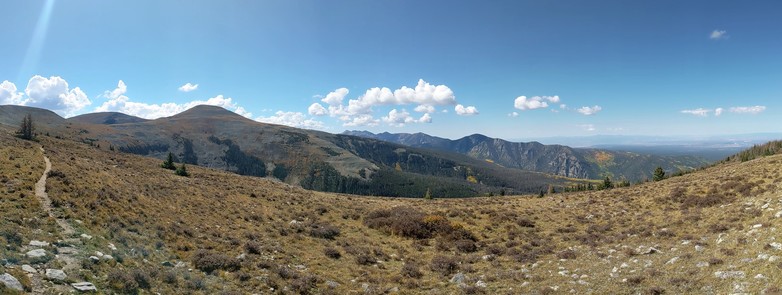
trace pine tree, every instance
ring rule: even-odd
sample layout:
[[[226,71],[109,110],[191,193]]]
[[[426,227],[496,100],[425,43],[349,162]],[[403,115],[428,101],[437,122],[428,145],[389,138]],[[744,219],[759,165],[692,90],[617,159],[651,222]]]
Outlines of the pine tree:
[[[34,126],[31,115],[27,114],[23,119],[20,125],[20,129],[17,132],[17,136],[23,139],[28,140],[33,140],[35,135],[34,132]]]
[[[660,167],[658,166],[655,170],[653,176],[653,180],[656,181],[660,181],[664,179],[665,177],[665,172],[662,167]]]
[[[614,186],[612,182],[608,176],[604,179],[603,185],[603,189],[610,189],[614,187]]]
[[[176,169],[175,174],[181,176],[188,177],[189,175],[189,174],[186,169],[186,164],[184,163],[182,163],[182,165]]]
[[[161,166],[163,168],[171,170],[175,170],[177,169],[174,164],[173,154],[170,151],[167,158],[167,160],[162,163]]]
[[[424,198],[424,199],[428,200],[432,200],[433,199],[431,195],[430,189],[428,188],[427,188]]]

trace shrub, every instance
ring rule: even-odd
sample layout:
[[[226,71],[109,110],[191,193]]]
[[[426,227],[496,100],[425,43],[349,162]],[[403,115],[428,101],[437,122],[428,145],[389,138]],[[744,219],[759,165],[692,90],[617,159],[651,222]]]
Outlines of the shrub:
[[[107,277],[108,284],[110,288],[121,293],[130,294],[137,294],[139,286],[137,282],[131,274],[122,270],[116,269],[111,271],[110,271]]]
[[[557,257],[560,259],[576,259],[577,257],[575,251],[571,250],[568,249],[557,253]]]
[[[457,271],[459,267],[457,260],[454,257],[438,255],[433,258],[430,264],[430,269],[434,272],[439,273],[444,276],[447,276]]]
[[[310,275],[306,275],[296,279],[291,283],[291,287],[293,291],[299,294],[309,294],[314,289],[316,289],[318,280],[316,276]]]
[[[470,253],[474,252],[478,249],[477,248],[475,244],[472,240],[467,239],[463,239],[455,242],[456,248],[458,250],[461,252],[466,253]]]
[[[261,254],[262,252],[262,244],[256,241],[249,241],[245,243],[244,247],[248,254]]]
[[[165,272],[162,279],[164,283],[165,283],[176,286],[178,282],[178,278],[176,272],[172,271],[169,271]]]
[[[535,223],[532,221],[526,218],[521,218],[517,220],[517,224],[521,227],[528,228],[533,228],[535,227]]]
[[[151,279],[148,273],[141,269],[135,269],[130,272],[130,274],[133,279],[137,284],[139,288],[144,289],[150,289],[151,287]]]
[[[340,230],[332,225],[326,224],[320,224],[316,223],[311,225],[309,232],[309,236],[317,238],[329,239],[333,240],[335,237],[340,235]]]
[[[371,265],[376,263],[376,260],[371,256],[367,254],[360,254],[356,256],[356,263],[360,265]]]
[[[324,249],[324,252],[325,256],[333,259],[337,259],[341,258],[341,254],[339,250],[338,250],[334,248],[328,247]]]
[[[406,262],[403,266],[401,270],[401,275],[405,277],[413,278],[417,279],[422,277],[423,275],[419,269],[419,267],[416,263],[410,262]]]
[[[239,260],[220,253],[216,253],[205,250],[199,250],[193,255],[192,260],[196,268],[207,273],[211,273],[216,270],[220,269],[230,271],[235,271],[240,269],[241,265]]]
[[[167,160],[162,163],[161,166],[163,168],[171,170],[176,170],[174,163],[173,153],[169,152],[167,158]]]
[[[183,163],[180,167],[176,168],[175,174],[180,176],[187,177],[189,176],[189,173],[187,172],[186,165]]]

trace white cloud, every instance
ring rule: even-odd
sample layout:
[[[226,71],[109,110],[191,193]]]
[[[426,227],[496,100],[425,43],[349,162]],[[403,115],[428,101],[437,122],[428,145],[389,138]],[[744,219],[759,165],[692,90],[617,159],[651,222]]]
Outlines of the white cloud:
[[[119,112],[138,117],[149,119],[172,116],[198,105],[208,105],[219,106],[235,112],[240,115],[250,118],[252,114],[233,102],[232,98],[225,98],[222,94],[205,100],[196,100],[183,103],[173,103],[151,104],[131,101],[125,94],[127,91],[127,86],[121,79],[114,90],[104,92],[104,95],[108,100],[101,105],[95,108],[95,112]]]
[[[518,117],[519,115],[516,111],[510,113],[506,116],[511,117]]]
[[[585,106],[578,109],[576,110],[580,113],[584,115],[592,115],[602,110],[603,109],[599,106],[596,105],[592,107]]]
[[[329,93],[326,97],[321,100],[323,102],[330,105],[337,105],[341,104],[344,98],[349,92],[350,91],[346,88],[339,88],[334,91]]]
[[[721,108],[716,108],[715,111],[715,116],[719,116],[723,113],[724,109],[720,107]]]
[[[581,125],[577,125],[581,128],[587,131],[589,131],[591,132],[596,130],[595,126],[592,124],[583,124]]]
[[[323,129],[324,126],[322,122],[308,118],[303,113],[299,112],[291,112],[277,111],[274,116],[265,117],[261,116],[261,117],[256,118],[256,121],[273,124],[284,125],[293,127],[297,128],[316,129]]]
[[[567,107],[567,105],[565,104],[560,104],[560,109],[566,109]]]
[[[78,87],[70,89],[67,81],[58,76],[53,76],[48,79],[35,74],[29,81],[25,93],[28,97],[21,104],[29,106],[44,108],[54,111],[61,115],[70,116],[74,114],[91,103],[86,94]]]
[[[432,118],[430,114],[428,113],[426,113],[422,115],[418,120],[419,123],[430,123],[432,122]]]
[[[751,106],[747,107],[732,107],[728,110],[733,113],[746,114],[757,114],[761,112],[765,111],[766,107],[764,106]]]
[[[342,121],[347,121],[342,125],[347,127],[366,126],[376,126],[379,124],[379,120],[373,118],[373,116],[366,114],[362,114],[351,118],[353,119],[349,118]]]
[[[428,113],[432,113],[436,112],[436,110],[434,106],[430,105],[419,105],[413,110],[417,112]]]
[[[177,89],[180,91],[185,92],[190,92],[198,89],[199,84],[192,84],[188,82]]]
[[[15,84],[6,80],[0,83],[0,105],[9,104],[18,105],[23,103],[23,93],[18,92],[17,88]]]
[[[319,116],[323,116],[327,114],[328,114],[328,112],[323,106],[318,103],[314,103],[308,107],[308,112],[310,115]]]
[[[710,33],[709,37],[710,39],[715,40],[727,39],[729,36],[727,35],[727,31],[723,30],[714,30]]]
[[[470,116],[479,114],[479,112],[476,107],[472,106],[468,106],[466,107],[460,104],[457,104],[454,109],[457,115],[464,116]]]
[[[553,103],[558,103],[560,100],[559,96],[534,96],[532,97],[520,96],[515,99],[514,104],[514,108],[521,110],[531,110],[541,108],[547,108],[548,106],[547,101]]]
[[[382,121],[387,123],[392,126],[402,127],[406,124],[418,122],[405,110],[399,111],[396,109],[392,109],[387,116],[382,117]]]
[[[682,110],[681,113],[695,115],[695,116],[706,117],[712,111],[708,109],[698,108],[699,109],[686,110]]]

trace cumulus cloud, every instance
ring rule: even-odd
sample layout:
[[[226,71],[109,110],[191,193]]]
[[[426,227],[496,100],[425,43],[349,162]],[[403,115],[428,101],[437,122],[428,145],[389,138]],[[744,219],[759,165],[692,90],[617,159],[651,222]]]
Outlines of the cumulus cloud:
[[[479,114],[479,112],[476,107],[472,106],[468,106],[466,107],[460,104],[457,104],[454,109],[457,115],[464,116],[470,116]]]
[[[381,122],[385,122],[394,125],[413,123],[424,123],[431,122],[433,114],[437,112],[437,106],[457,105],[453,91],[447,85],[434,85],[420,79],[415,87],[403,86],[395,90],[385,87],[375,87],[367,89],[363,94],[354,99],[345,100],[350,91],[346,88],[339,88],[325,96],[315,96],[321,98],[321,103],[314,103],[307,108],[310,115],[322,116],[328,115],[342,121],[344,126],[374,126]],[[415,106],[414,112],[425,113],[417,120],[406,111],[392,110],[397,112],[383,117],[379,120],[373,117],[374,108],[385,106],[405,106],[407,105]],[[465,115],[478,114],[476,107],[461,107]],[[411,119],[402,118],[403,112]]]
[[[554,103],[558,103],[560,100],[559,96],[534,96],[532,97],[520,96],[515,99],[514,104],[514,108],[521,110],[531,110],[541,108],[545,108],[549,107],[548,102]]]
[[[323,106],[318,103],[314,103],[308,107],[308,112],[310,115],[319,116],[323,116],[328,114],[328,112]]]
[[[712,110],[701,108],[697,108],[699,109],[683,110],[682,109],[681,113],[695,115],[695,116],[706,117],[711,111]]]
[[[29,106],[44,108],[54,111],[65,116],[71,116],[83,108],[91,104],[86,94],[78,87],[70,89],[67,81],[58,76],[53,76],[49,78],[45,78],[35,74],[29,81],[25,91],[27,98],[21,104]]]
[[[373,116],[366,114],[362,114],[352,118],[348,118],[344,120],[343,126],[353,127],[362,126],[376,126],[379,124],[379,120],[375,119],[374,118]]]
[[[603,109],[599,106],[596,105],[592,107],[585,106],[578,109],[576,110],[580,113],[584,115],[592,115],[602,110]]]
[[[0,83],[0,105],[9,104],[17,105],[22,104],[23,100],[23,93],[18,92],[17,88],[15,84],[6,80]]]
[[[766,107],[764,106],[751,106],[747,107],[732,107],[728,110],[733,113],[746,114],[757,114],[762,112],[765,111]]]
[[[326,97],[321,100],[323,102],[330,105],[337,105],[341,104],[344,98],[349,92],[350,91],[346,88],[339,88],[334,91],[329,93]]]
[[[192,84],[188,82],[177,89],[182,92],[190,92],[196,90],[198,90],[197,89],[199,85],[197,84]]]
[[[250,118],[252,114],[241,107],[234,103],[232,98],[225,98],[222,94],[205,100],[196,100],[184,103],[173,103],[151,104],[131,101],[131,99],[126,96],[127,86],[121,79],[114,90],[104,92],[104,97],[109,99],[95,109],[96,112],[119,112],[138,117],[149,119],[172,116],[198,105],[208,105],[219,106],[235,112],[240,115]]]
[[[727,39],[728,38],[727,31],[723,30],[714,30],[710,33],[709,37],[710,39],[715,40]]]
[[[322,122],[309,118],[301,112],[292,112],[278,111],[272,116],[264,117],[262,116],[255,119],[256,121],[273,124],[291,126],[291,127],[311,129],[323,129],[324,126]]]
[[[387,116],[382,117],[382,121],[387,123],[392,126],[401,127],[409,123],[413,123],[417,122],[407,111],[403,110],[399,111],[396,109],[392,109]]]
[[[720,116],[724,111],[724,109],[720,107],[721,108],[716,108],[715,111],[715,116]]]

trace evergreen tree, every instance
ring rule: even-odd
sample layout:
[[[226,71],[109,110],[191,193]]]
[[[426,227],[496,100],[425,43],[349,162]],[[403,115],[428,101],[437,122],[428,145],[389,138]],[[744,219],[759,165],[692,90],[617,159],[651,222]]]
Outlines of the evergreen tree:
[[[665,172],[662,167],[660,167],[658,166],[655,170],[653,176],[653,180],[655,181],[659,181],[664,179],[665,177]]]
[[[428,188],[427,188],[424,198],[424,199],[428,200],[432,200],[433,199],[431,195],[430,189]]]
[[[181,176],[188,177],[189,175],[189,174],[186,169],[186,164],[184,163],[182,163],[182,165],[176,169],[175,174]]]
[[[612,182],[608,176],[604,179],[603,184],[603,186],[602,184],[603,189],[610,189],[614,187],[613,183]]]
[[[177,169],[174,164],[173,154],[170,151],[168,154],[167,160],[162,163],[161,166],[163,168],[171,170],[175,170]]]
[[[20,129],[17,132],[17,136],[23,139],[28,140],[33,140],[35,135],[34,132],[34,126],[31,115],[27,114],[23,119],[20,125]]]

